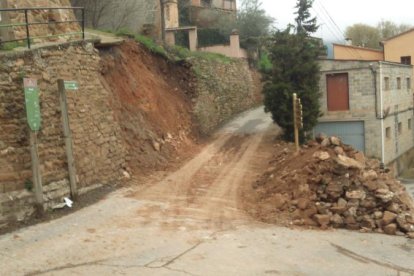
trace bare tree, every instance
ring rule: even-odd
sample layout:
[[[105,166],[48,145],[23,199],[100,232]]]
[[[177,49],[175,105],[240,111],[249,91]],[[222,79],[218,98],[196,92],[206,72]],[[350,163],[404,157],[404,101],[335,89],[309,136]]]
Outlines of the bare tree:
[[[86,19],[86,25],[91,27],[94,28],[99,28],[101,19],[111,10],[112,1],[108,0],[71,0],[72,7],[73,6],[85,7]]]
[[[129,25],[129,24],[133,19],[135,14],[138,10],[143,8],[143,1],[139,1],[133,0],[134,1],[127,0],[125,1],[113,1],[111,10],[115,10],[117,11],[117,15],[112,17],[110,21],[111,29],[116,31]]]
[[[128,23],[133,19],[135,14],[143,5],[144,1],[130,0],[71,0],[72,6],[79,6],[85,8],[86,16],[86,25],[95,29],[105,27],[110,28],[115,31],[128,26]]]

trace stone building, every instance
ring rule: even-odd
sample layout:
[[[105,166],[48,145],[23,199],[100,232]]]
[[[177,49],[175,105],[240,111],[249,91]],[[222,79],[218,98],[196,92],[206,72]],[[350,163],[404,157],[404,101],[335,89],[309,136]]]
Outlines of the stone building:
[[[211,24],[218,20],[218,18],[228,17],[236,19],[237,5],[236,0],[190,0],[189,17],[189,23],[198,27],[203,28],[207,28],[211,26]]]
[[[398,161],[414,147],[413,121],[412,66],[410,65],[380,61],[330,60],[320,60],[321,74],[320,84],[321,96],[320,101],[323,114],[314,130],[314,134],[322,133],[340,136],[345,143],[349,144],[362,151],[368,156],[380,159],[385,164],[396,164],[398,172],[404,169]]]
[[[384,50],[384,59],[388,61],[399,62],[405,64],[412,64],[412,58],[414,55],[414,50],[412,46],[414,39],[414,28],[387,39],[381,42],[383,46]]]

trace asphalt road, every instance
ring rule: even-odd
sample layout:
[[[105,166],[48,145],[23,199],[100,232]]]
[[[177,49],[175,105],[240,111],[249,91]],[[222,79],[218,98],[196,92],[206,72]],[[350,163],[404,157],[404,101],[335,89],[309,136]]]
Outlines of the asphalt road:
[[[414,241],[400,237],[335,230],[323,231],[284,228],[257,222],[245,214],[240,207],[243,202],[238,196],[240,190],[254,178],[261,162],[265,162],[270,151],[259,151],[259,147],[278,132],[261,108],[243,114],[218,132],[214,140],[196,156],[177,171],[154,176],[151,181],[117,191],[98,203],[62,218],[23,229],[0,237],[0,275],[365,275],[414,275]]]

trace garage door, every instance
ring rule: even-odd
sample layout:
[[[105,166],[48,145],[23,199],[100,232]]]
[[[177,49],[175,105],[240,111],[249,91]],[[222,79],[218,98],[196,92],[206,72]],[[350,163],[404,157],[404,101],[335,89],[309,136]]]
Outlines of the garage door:
[[[314,134],[315,136],[320,133],[323,133],[329,136],[337,136],[341,138],[344,143],[352,146],[356,149],[360,151],[365,152],[365,143],[364,126],[364,122],[360,121],[355,122],[329,122],[319,123],[314,129]]]

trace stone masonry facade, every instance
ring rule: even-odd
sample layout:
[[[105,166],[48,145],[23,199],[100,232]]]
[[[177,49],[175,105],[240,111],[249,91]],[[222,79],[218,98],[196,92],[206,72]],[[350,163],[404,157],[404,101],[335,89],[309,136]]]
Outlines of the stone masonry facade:
[[[37,78],[40,91],[40,103],[42,118],[42,127],[38,134],[39,143],[38,148],[44,192],[45,207],[50,207],[57,202],[61,202],[63,197],[69,195],[68,173],[57,84],[58,78],[79,81],[79,91],[67,91],[69,117],[73,140],[75,166],[77,171],[78,187],[81,193],[97,186],[115,182],[121,177],[125,163],[120,128],[109,105],[111,93],[104,88],[100,80],[100,56],[91,43],[79,42],[29,51],[0,55],[0,200],[0,227],[9,221],[23,220],[34,212],[33,203],[31,161],[29,143],[29,131],[26,119],[23,88],[23,77]]]
[[[365,131],[365,152],[367,156],[381,159],[381,141],[380,97],[381,91],[383,96],[384,120],[385,164],[389,164],[414,147],[413,124],[413,96],[411,86],[412,66],[395,63],[370,61],[358,61],[320,60],[321,72],[320,86],[321,96],[321,108],[324,115],[318,121],[323,122],[358,121],[364,121]],[[327,111],[327,75],[334,73],[348,73],[349,93],[349,111]]]
[[[230,119],[235,115],[247,109],[259,104],[257,101],[256,89],[247,61],[240,59],[232,59],[228,62],[200,59],[192,59],[191,61],[196,77],[196,95],[194,113],[202,134],[209,134],[219,126]]]

